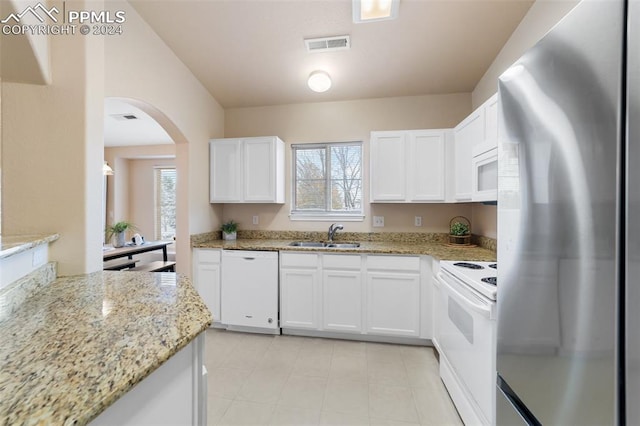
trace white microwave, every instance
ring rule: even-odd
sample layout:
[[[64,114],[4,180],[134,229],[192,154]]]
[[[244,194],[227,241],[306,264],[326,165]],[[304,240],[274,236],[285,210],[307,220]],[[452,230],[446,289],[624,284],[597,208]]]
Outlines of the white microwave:
[[[495,144],[481,144],[474,148],[472,160],[472,201],[497,201],[498,163],[498,159],[497,148]]]

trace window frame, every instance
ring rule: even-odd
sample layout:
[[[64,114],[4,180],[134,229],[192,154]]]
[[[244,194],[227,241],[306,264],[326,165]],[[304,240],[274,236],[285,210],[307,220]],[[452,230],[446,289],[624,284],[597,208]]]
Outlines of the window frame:
[[[291,190],[291,197],[290,220],[295,221],[330,221],[338,219],[344,221],[364,221],[364,215],[364,145],[362,141],[349,141],[345,142],[300,143],[291,145],[291,169],[292,173],[291,180],[292,185]],[[360,148],[360,170],[361,192],[361,206],[359,211],[349,212],[331,211],[331,195],[332,190],[331,181],[331,157],[330,152],[331,148],[338,146],[356,146]],[[324,149],[328,151],[326,156],[325,195],[325,210],[297,210],[297,186],[298,182],[297,167],[297,151],[299,150],[320,149]]]
[[[174,232],[173,238],[165,239],[162,238],[162,217],[162,201],[161,197],[162,191],[161,187],[162,173],[163,170],[173,170],[174,172],[176,186],[175,191],[177,197],[177,179],[178,181],[177,168],[175,165],[160,165],[154,167],[154,232],[155,240],[160,241],[174,241],[176,236]],[[176,212],[175,217],[176,225],[176,233],[177,231],[177,201],[175,206]]]

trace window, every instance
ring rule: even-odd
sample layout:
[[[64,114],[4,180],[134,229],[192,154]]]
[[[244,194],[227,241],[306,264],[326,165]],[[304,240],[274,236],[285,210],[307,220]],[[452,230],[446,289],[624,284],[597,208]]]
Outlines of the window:
[[[292,217],[331,216],[343,215],[362,216],[362,142],[350,142],[348,143],[300,144],[292,146],[293,168],[293,192]]]
[[[173,167],[159,167],[155,169],[155,238],[158,240],[173,240],[176,233],[176,169]]]

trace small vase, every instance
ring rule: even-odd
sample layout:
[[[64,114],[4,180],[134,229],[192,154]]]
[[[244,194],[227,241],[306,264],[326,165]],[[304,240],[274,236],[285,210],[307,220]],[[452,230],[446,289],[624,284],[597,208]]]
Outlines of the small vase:
[[[237,232],[227,233],[223,231],[222,234],[223,240],[236,240],[237,236]]]
[[[125,244],[125,232],[119,232],[114,235],[114,247],[119,248],[124,246]]]

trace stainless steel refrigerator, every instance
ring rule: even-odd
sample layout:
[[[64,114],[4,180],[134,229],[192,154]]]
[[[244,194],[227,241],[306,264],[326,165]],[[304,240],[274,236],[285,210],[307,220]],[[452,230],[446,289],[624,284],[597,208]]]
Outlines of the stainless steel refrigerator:
[[[640,213],[640,63],[640,0],[583,0],[552,30],[499,78],[500,108],[498,194],[498,327],[496,413],[497,425],[539,424],[550,425],[577,425],[640,424]]]

